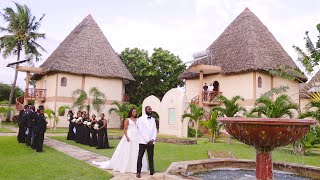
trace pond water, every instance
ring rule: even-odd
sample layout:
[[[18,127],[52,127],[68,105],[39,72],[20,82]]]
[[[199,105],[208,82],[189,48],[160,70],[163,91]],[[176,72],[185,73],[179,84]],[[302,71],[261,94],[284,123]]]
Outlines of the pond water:
[[[220,170],[215,170],[204,172],[194,173],[193,176],[199,178],[203,180],[211,180],[215,179],[220,180],[255,180],[255,171],[253,170],[233,169],[218,169]],[[299,176],[285,172],[278,171],[274,171],[274,179],[277,180],[309,180],[309,178],[307,178]]]

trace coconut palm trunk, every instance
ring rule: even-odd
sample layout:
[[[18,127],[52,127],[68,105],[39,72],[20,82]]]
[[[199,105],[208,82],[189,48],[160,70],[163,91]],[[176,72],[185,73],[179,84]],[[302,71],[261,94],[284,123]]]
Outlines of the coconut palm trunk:
[[[10,93],[9,98],[9,107],[11,107],[14,93],[15,93],[16,84],[18,75],[18,73],[17,69],[16,69],[18,65],[16,65],[15,72],[14,80],[12,84]],[[21,60],[20,59],[20,54],[21,50],[20,46],[18,46],[17,57],[17,61]],[[11,111],[8,111],[6,121],[9,122],[10,122],[11,116]]]

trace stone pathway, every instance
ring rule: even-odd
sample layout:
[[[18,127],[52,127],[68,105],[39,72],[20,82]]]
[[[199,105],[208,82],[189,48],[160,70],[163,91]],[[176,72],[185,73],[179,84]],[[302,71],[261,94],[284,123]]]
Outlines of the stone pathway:
[[[92,161],[97,161],[97,162],[110,160],[109,159],[109,158],[105,156],[82,149],[76,146],[71,145],[60,141],[49,138],[52,134],[48,133],[45,138],[44,140],[44,144],[59,151],[72,157],[85,162],[93,166],[97,166],[93,164],[92,165]],[[121,173],[108,170],[106,170],[106,171],[114,176],[111,180],[127,180],[136,179],[136,174],[132,173],[121,174]],[[147,180],[158,180],[163,179],[163,173],[157,173],[152,176],[146,173],[142,173],[142,178],[140,179]],[[16,136],[16,133],[0,133],[0,136]],[[5,127],[16,132],[18,131],[18,128],[10,126]],[[62,134],[58,134],[59,136],[64,135]],[[54,135],[57,136],[56,132]]]

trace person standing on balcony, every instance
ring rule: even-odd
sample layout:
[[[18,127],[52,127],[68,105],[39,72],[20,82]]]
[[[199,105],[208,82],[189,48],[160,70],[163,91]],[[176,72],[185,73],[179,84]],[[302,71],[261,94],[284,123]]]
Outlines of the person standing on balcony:
[[[210,102],[213,98],[213,93],[214,87],[212,83],[211,82],[208,88],[209,100]]]
[[[203,99],[205,101],[207,101],[208,91],[208,87],[206,82],[203,87],[204,94]]]
[[[23,116],[28,112],[29,108],[29,106],[27,105],[25,105],[23,110],[21,110],[19,111],[18,122],[19,130],[17,138],[19,143],[26,143],[26,138],[25,134],[26,130],[26,125],[23,120]]]

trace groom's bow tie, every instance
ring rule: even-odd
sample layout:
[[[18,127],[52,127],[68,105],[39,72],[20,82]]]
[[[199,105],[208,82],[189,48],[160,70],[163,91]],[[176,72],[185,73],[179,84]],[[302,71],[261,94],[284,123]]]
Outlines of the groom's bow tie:
[[[151,116],[148,116],[147,119],[151,119]]]

